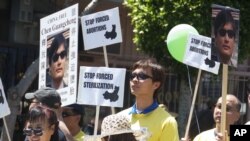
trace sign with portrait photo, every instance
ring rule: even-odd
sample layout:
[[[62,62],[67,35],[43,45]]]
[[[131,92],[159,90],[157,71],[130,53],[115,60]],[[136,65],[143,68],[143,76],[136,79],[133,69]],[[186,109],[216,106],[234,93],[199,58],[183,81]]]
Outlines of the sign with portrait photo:
[[[40,20],[40,43],[39,78],[39,88],[44,87],[51,87],[57,89],[61,97],[62,102],[62,106],[68,105],[76,102],[77,78],[77,73],[78,51],[78,4],[74,5],[45,17]]]
[[[0,79],[0,110],[1,108],[0,113],[0,118],[4,117],[10,114],[10,109],[8,103],[6,99],[4,90],[1,78]]]
[[[212,60],[220,62],[224,64],[228,64],[230,66],[237,67],[238,61],[238,55],[239,31],[239,27],[240,11],[237,9],[232,8],[213,4],[212,7],[212,44],[212,53],[211,58]]]
[[[78,94],[77,103],[81,104],[94,105],[102,106],[119,107],[123,107],[124,91],[125,79],[126,69],[120,68],[97,67],[87,67],[81,66],[80,69],[79,81],[78,90]]]

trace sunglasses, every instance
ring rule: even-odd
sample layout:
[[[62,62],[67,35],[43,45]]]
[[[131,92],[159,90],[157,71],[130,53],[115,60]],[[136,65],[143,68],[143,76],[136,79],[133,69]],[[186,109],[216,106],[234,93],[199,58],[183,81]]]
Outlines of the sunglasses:
[[[62,117],[66,117],[78,115],[78,114],[71,111],[72,112],[68,111],[66,112],[62,112]]]
[[[220,29],[218,32],[220,36],[225,36],[227,34],[229,38],[231,38],[235,37],[235,32],[232,30],[230,30]]]
[[[40,127],[36,128],[24,128],[23,131],[24,135],[29,136],[31,136],[33,134],[36,136],[42,136],[43,134],[43,129]]]
[[[57,53],[53,55],[52,59],[54,63],[55,62],[58,61],[59,57],[59,55],[62,60],[67,54],[66,50],[62,51],[61,53],[57,54]]]
[[[154,78],[146,74],[142,73],[132,73],[130,76],[130,80],[133,80],[136,76],[137,80],[145,80],[149,78],[153,79],[151,78]]]

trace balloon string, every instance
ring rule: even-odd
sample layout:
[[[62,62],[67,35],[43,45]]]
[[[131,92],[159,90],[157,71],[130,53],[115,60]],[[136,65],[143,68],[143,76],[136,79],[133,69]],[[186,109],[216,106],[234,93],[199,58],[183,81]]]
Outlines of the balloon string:
[[[188,65],[186,65],[188,73],[188,78],[189,86],[191,95],[192,97],[193,92],[192,87],[190,74]],[[200,128],[197,115],[196,110],[197,109],[194,109],[194,113],[197,124],[198,131],[200,134]]]

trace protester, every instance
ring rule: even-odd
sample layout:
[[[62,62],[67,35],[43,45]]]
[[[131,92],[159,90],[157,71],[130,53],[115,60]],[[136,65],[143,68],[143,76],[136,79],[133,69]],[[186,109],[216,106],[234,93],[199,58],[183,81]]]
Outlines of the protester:
[[[233,53],[237,50],[235,46],[236,46],[236,31],[237,31],[236,27],[235,22],[231,14],[230,9],[224,8],[226,9],[222,9],[217,15],[214,22],[214,26],[215,44],[215,49],[217,54],[213,55],[212,54],[212,59],[216,61],[236,67],[237,65],[237,60],[234,60],[232,57]]]
[[[30,103],[29,109],[37,105],[42,105],[48,107],[56,112],[58,121],[59,121],[59,141],[66,141],[67,138],[67,141],[73,141],[73,138],[64,122],[63,123],[62,113],[61,102],[61,98],[58,92],[53,88],[46,87],[38,90],[33,93],[27,93],[25,94],[25,98],[30,101],[31,105]]]
[[[82,105],[74,104],[73,104],[63,107],[63,111],[62,114],[64,121],[72,136],[74,137],[75,141],[83,141],[85,133],[84,135],[84,133],[81,129],[83,122],[84,109],[83,109]]]
[[[221,114],[222,100],[221,96],[218,100],[215,107],[213,117],[214,117],[215,125],[216,123],[215,128],[205,131],[197,135],[194,139],[194,141],[228,141],[229,139],[230,129],[230,125],[232,125],[236,123],[239,120],[240,116],[240,112],[241,104],[238,98],[231,94],[228,94],[226,97],[226,124],[225,130],[226,128],[226,133],[220,133],[221,127]]]
[[[47,50],[49,65],[49,73],[51,78],[51,82],[47,82],[47,87],[51,87],[57,89],[67,87],[67,84],[63,81],[64,73],[65,75],[66,61],[67,54],[66,45],[66,41],[64,36],[62,33],[55,35],[50,47]]]
[[[58,134],[58,122],[56,114],[53,110],[40,106],[39,107],[38,105],[31,108],[28,114],[28,116],[25,128],[24,127],[23,132],[26,136],[28,140],[29,141],[33,141],[37,140],[42,141],[59,141]]]
[[[178,129],[176,120],[163,108],[159,107],[157,100],[157,94],[163,84],[164,80],[164,71],[162,67],[153,59],[145,59],[137,62],[133,65],[132,69],[132,73],[130,77],[130,88],[131,92],[136,98],[135,104],[131,107],[122,111],[117,114],[121,114],[129,116],[130,122],[132,128],[145,128],[152,134],[148,140],[149,141],[179,141]]]

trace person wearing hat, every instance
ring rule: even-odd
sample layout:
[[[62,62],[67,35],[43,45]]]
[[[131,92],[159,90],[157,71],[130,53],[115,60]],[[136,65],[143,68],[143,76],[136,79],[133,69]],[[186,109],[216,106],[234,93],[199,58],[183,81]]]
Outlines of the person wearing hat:
[[[30,101],[30,103],[29,110],[37,105],[41,105],[49,108],[52,109],[56,112],[58,121],[59,121],[59,140],[62,141],[66,141],[67,138],[67,141],[74,141],[74,140],[67,127],[63,121],[62,114],[61,102],[61,98],[59,94],[56,90],[56,89],[48,87],[44,87],[46,88],[41,88],[36,91],[32,93],[26,93],[24,98]]]
[[[132,128],[130,122],[129,118],[127,116],[120,114],[115,114],[107,116],[103,119],[101,126],[101,134],[99,135],[87,135],[84,137],[84,141],[147,141],[148,139],[151,135],[146,128]]]
[[[83,105],[76,104],[73,104],[63,107],[63,111],[62,113],[63,119],[65,123],[71,134],[75,140],[76,141],[83,141],[85,133],[81,130],[81,128],[83,121],[84,110],[82,106]]]

